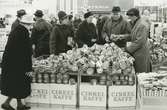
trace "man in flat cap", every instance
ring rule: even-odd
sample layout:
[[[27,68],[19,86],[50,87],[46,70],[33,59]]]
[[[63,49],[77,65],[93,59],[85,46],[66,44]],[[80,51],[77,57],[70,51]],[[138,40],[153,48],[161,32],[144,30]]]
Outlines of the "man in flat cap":
[[[37,10],[34,14],[35,18],[35,22],[36,21],[33,27],[31,37],[32,45],[34,52],[34,57],[37,57],[45,55],[49,55],[49,42],[50,34],[52,30],[52,25],[50,23],[43,19],[43,14],[42,10]]]
[[[17,18],[13,23],[11,27],[11,31],[12,31],[19,25],[20,21],[22,18],[26,13],[27,12],[23,9],[21,9],[17,11],[17,16],[16,14]]]
[[[130,34],[131,29],[130,28],[130,24],[125,20],[124,19],[121,15],[121,10],[119,6],[114,6],[112,10],[111,17],[111,18],[106,21],[103,27],[102,33],[102,37],[107,41],[105,42],[113,42],[121,48],[124,48],[126,45],[126,41],[122,39],[119,39],[120,35],[121,37],[123,36],[127,34],[127,35]]]
[[[92,45],[96,42],[97,36],[96,28],[95,26],[92,22],[93,17],[93,13],[92,12],[88,12],[84,14],[84,16],[85,20],[80,23],[82,24],[80,24],[78,29],[76,33],[78,47],[80,48],[81,47],[85,44],[89,47],[94,46]]]

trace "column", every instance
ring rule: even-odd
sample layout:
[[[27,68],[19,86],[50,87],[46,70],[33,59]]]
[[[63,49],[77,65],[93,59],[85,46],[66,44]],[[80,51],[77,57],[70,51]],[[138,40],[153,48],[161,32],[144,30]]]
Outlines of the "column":
[[[71,1],[73,0],[66,0],[66,12],[69,14],[71,11]]]
[[[78,11],[78,2],[77,4],[78,0],[73,0],[73,13],[76,14],[78,13],[77,9]]]
[[[63,10],[64,12],[64,0],[60,0],[60,10]]]

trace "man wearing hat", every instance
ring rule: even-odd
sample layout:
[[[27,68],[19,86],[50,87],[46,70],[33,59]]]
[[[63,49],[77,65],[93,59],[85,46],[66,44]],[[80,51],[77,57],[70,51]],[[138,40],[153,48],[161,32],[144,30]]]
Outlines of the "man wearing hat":
[[[80,24],[78,29],[76,33],[78,47],[82,47],[84,44],[88,45],[88,47],[94,46],[93,45],[96,41],[97,37],[96,28],[94,24],[92,22],[93,17],[93,13],[92,12],[88,12],[84,14],[84,16],[85,20]]]
[[[58,16],[60,23],[61,24],[57,24],[53,29],[50,37],[50,54],[59,55],[57,54],[63,53],[70,49],[72,49],[72,48],[74,44],[73,40],[74,34],[72,27],[71,26],[70,19],[69,17],[71,16],[67,15],[64,11],[60,11],[58,12]]]
[[[22,18],[22,16],[26,14],[26,11],[23,9],[21,9],[17,11],[17,18],[13,23],[11,27],[11,31],[12,31],[19,25],[20,21]]]
[[[35,54],[34,53],[34,57],[38,57],[44,55],[49,55],[49,42],[50,34],[52,30],[52,25],[41,17],[43,17],[43,12],[41,10],[37,10],[34,15],[35,15],[35,21],[36,21],[33,27],[32,32],[31,38],[32,42],[33,49]]]
[[[129,53],[133,56],[135,60],[134,64],[135,72],[138,73],[146,72],[147,73],[152,71],[152,68],[150,55],[148,41],[149,31],[148,31],[149,29],[148,25],[145,20],[143,20],[140,16],[140,14],[139,10],[135,8],[132,8],[128,10],[127,13],[128,18],[131,20],[132,28],[131,34],[130,35],[130,39],[129,37],[131,44],[130,42],[128,46],[127,44],[126,51]]]
[[[6,96],[8,97],[5,101],[1,106],[3,109],[8,110],[15,110],[10,104],[10,103],[13,98],[17,99],[17,110],[26,110],[31,108],[27,106],[22,103],[21,99],[25,99],[26,97],[30,95],[31,91],[31,85],[32,65],[32,61],[31,57],[32,53],[31,44],[29,34],[30,34],[29,31],[32,25],[33,21],[33,16],[29,15],[24,15],[20,21],[20,22],[18,25],[9,35],[8,41],[6,45],[2,60],[2,65],[1,84],[1,94]]]
[[[121,10],[119,6],[114,6],[112,10],[111,17],[111,18],[106,21],[103,27],[102,33],[102,37],[107,41],[105,42],[113,42],[121,48],[124,48],[126,45],[126,41],[122,39],[119,39],[119,37],[126,34],[130,34],[131,28],[130,30],[130,25],[126,20],[125,21],[121,15]]]

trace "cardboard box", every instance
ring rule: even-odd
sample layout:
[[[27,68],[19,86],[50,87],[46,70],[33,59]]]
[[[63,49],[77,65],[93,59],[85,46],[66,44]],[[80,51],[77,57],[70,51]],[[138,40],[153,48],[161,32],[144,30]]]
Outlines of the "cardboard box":
[[[77,91],[76,93],[77,89],[77,86],[76,85],[72,85],[66,84],[68,85],[62,84],[50,84],[50,96],[51,104],[56,104],[65,105],[69,105],[76,106],[77,98]]]
[[[120,107],[135,107],[136,105],[136,85],[132,85],[134,86],[109,86],[108,95],[108,104],[109,108]]]
[[[167,110],[167,88],[162,88],[162,90],[160,90],[156,89],[156,90],[145,88],[144,87],[139,85],[138,90],[138,94],[139,92],[138,97],[138,101],[139,101],[138,103],[140,107],[140,109],[142,109],[151,108],[156,110],[158,109],[163,110]]]
[[[82,84],[80,85],[79,98],[79,102],[81,107],[83,106],[102,107],[106,107],[106,99],[107,95],[106,86],[98,85]]]
[[[35,83],[32,83],[31,86],[32,91],[30,97],[29,96],[26,100],[26,103],[34,103],[41,104],[39,103],[48,104],[50,103],[50,84]]]

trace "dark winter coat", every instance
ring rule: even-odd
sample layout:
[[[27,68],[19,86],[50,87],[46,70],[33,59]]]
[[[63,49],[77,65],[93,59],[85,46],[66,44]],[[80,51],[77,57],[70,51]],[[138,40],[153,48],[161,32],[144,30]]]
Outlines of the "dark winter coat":
[[[131,42],[130,46],[127,47],[127,51],[135,58],[135,60],[134,64],[135,70],[137,73],[146,72],[150,72],[151,70],[151,63],[149,50],[148,41],[148,35],[149,37],[148,29],[149,29],[146,23],[140,19],[135,23],[135,24],[131,32]]]
[[[130,25],[126,20],[125,21],[121,15],[121,18],[118,20],[114,21],[113,18],[108,19],[105,23],[103,27],[102,34],[102,35],[105,39],[105,37],[109,37],[112,35],[110,34],[121,35],[126,34],[130,34],[131,30]],[[126,40],[118,40],[115,42],[114,43],[120,47],[125,47],[126,45]]]
[[[81,47],[85,44],[89,46],[87,47],[89,47],[93,46],[94,42],[90,41],[93,39],[97,39],[97,34],[95,25],[92,23],[88,23],[85,19],[79,26],[79,27],[76,33],[78,47]]]
[[[67,42],[68,44],[68,37],[72,37],[73,39],[74,35],[73,30],[71,27],[72,26],[62,25],[57,25],[53,28],[50,38],[50,54],[53,54],[58,55],[59,53],[63,53],[72,48],[69,46],[68,46]]]
[[[52,29],[52,25],[43,19],[41,19],[37,21],[34,25],[33,30],[32,28],[32,33],[31,38],[32,44],[35,44],[35,57],[38,57],[44,55],[49,55],[49,42],[50,34]]]
[[[21,20],[17,19],[12,23],[11,30],[12,31],[19,25],[20,21]]]
[[[6,95],[4,96],[9,96],[13,98],[25,98],[30,95],[31,90],[30,86],[31,80],[32,79],[24,74],[27,72],[33,71],[32,70],[32,64],[31,55],[32,53],[30,41],[29,34],[28,30],[23,26],[22,25],[18,25],[11,33],[9,36],[8,41],[6,45],[2,60],[2,70],[1,81],[2,85],[1,90],[1,94]]]
[[[103,17],[98,19],[97,23],[98,37],[98,41],[97,39],[98,42],[96,43],[101,44],[105,44],[106,43],[103,37],[102,38],[102,33],[103,27],[106,21],[109,19],[108,16],[103,16]]]

